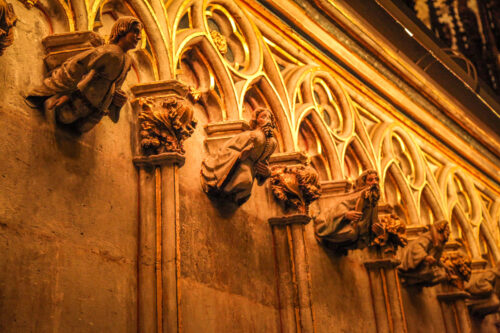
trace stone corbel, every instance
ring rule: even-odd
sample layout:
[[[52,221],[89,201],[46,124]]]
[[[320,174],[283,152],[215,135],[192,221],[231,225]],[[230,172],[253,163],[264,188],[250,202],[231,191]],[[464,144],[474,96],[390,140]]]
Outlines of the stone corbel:
[[[82,52],[104,44],[104,39],[98,34],[92,31],[78,31],[76,32],[71,32],[51,35],[42,39],[42,44],[46,52],[46,56],[44,58],[44,63],[48,72],[59,66],[71,57]]]
[[[135,121],[134,134],[134,162],[139,172],[139,204],[140,208],[138,266],[138,298],[139,308],[138,319],[140,332],[177,332],[181,325],[179,304],[181,300],[178,284],[180,273],[180,251],[179,247],[180,237],[179,210],[179,180],[178,171],[185,163],[183,143],[193,132],[195,125],[193,114],[193,104],[199,96],[195,91],[178,81],[171,80],[137,85],[131,88],[135,98],[132,103]]]

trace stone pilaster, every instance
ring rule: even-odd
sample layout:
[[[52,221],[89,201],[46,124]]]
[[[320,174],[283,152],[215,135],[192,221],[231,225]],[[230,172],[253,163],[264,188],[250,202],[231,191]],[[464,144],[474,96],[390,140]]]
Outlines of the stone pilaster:
[[[472,328],[468,310],[465,301],[469,296],[467,292],[453,288],[448,288],[448,286],[443,286],[444,290],[437,295],[440,305],[446,330],[446,332],[454,332],[467,333],[472,332]]]
[[[407,324],[402,299],[399,279],[396,268],[400,263],[399,260],[392,258],[384,258],[364,261],[364,264],[368,272],[370,284],[370,291],[373,303],[373,307],[376,321],[377,332],[389,332],[393,333],[402,332],[407,332]]]
[[[269,219],[275,250],[277,285],[280,302],[279,307],[282,332],[298,332],[309,333],[316,332],[313,306],[311,296],[311,281],[307,251],[304,234],[306,224],[310,223],[311,217],[305,214],[294,211],[283,212],[282,207],[277,205],[276,210],[276,216]],[[300,165],[308,159],[301,153],[282,153],[273,155],[270,160],[272,165],[291,166]]]
[[[139,332],[169,333],[182,331],[180,308],[181,297],[179,288],[180,258],[179,189],[178,169],[184,165],[185,159],[183,155],[182,141],[188,138],[188,131],[179,131],[185,126],[190,126],[195,123],[190,115],[189,123],[169,122],[173,115],[180,113],[174,108],[180,104],[193,106],[189,97],[190,91],[188,87],[177,81],[164,81],[138,85],[131,88],[135,96],[133,103],[135,122],[136,126],[133,132],[135,157],[133,161],[139,171],[139,239],[138,262],[138,312]],[[153,131],[147,131],[155,126],[168,135],[167,140],[155,137]]]

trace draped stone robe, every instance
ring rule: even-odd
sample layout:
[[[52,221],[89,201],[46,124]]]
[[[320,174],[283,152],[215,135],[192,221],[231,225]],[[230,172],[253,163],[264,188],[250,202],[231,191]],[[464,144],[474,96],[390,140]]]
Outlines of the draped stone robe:
[[[99,122],[104,115],[108,114],[113,121],[118,121],[120,108],[112,103],[114,95],[121,87],[131,66],[131,59],[117,44],[106,44],[83,52],[68,59],[60,66],[54,69],[41,85],[30,91],[26,98],[28,102],[37,107],[43,106],[44,102],[51,97],[70,96],[70,102],[55,110],[59,121],[66,124],[75,123],[82,132],[88,131]]]
[[[353,249],[363,248],[369,245],[372,237],[372,225],[378,222],[378,206],[370,204],[361,198],[363,191],[351,194],[350,198],[346,198],[335,207],[328,212],[325,219],[317,219],[315,222],[315,236],[326,245],[334,248]],[[345,214],[352,210],[362,211],[363,217],[357,222],[353,222],[345,218]]]
[[[249,199],[254,180],[257,176],[259,182],[264,181],[266,177],[261,175],[257,175],[254,167],[256,163],[261,162],[267,165],[270,156],[274,151],[277,145],[277,140],[273,137],[266,137],[263,131],[259,127],[258,129],[246,131],[235,136],[226,142],[217,153],[209,156],[202,162],[201,176],[202,186],[205,192],[211,194],[228,197],[236,203],[241,204]],[[241,160],[240,156],[242,151],[249,147],[252,147],[250,154],[245,160]]]

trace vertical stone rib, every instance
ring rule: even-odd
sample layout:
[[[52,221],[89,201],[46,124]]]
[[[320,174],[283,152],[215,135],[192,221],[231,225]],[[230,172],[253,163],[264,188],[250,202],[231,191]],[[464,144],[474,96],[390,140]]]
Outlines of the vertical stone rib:
[[[140,188],[139,193],[140,206],[139,217],[138,280],[138,320],[139,332],[156,332],[156,296],[155,273],[155,214],[150,213],[155,211],[155,183],[153,174],[146,171],[143,167],[139,167],[139,184]]]

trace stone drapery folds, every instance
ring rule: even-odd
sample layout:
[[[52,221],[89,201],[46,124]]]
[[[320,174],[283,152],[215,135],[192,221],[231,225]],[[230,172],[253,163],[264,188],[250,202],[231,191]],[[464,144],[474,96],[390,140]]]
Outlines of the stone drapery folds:
[[[104,115],[108,115],[114,122],[118,121],[121,109],[127,100],[127,95],[120,89],[131,67],[132,60],[126,53],[135,47],[140,37],[141,23],[133,17],[121,17],[113,26],[109,43],[88,49],[68,59],[58,67],[54,69],[41,85],[31,90],[26,97],[27,102],[34,107],[43,107],[47,110],[54,110],[56,120],[61,123],[72,127],[79,132],[86,132],[90,130],[101,120]]]
[[[250,129],[234,136],[230,139],[221,147],[217,153],[209,155],[202,163],[201,172],[201,181],[203,189],[208,195],[227,199],[239,205],[247,201],[250,196],[255,177],[261,185],[270,175],[269,162],[269,158],[277,146],[277,142],[274,136],[274,131],[275,127],[274,118],[270,110],[263,108],[258,108],[253,111]]]
[[[12,45],[14,41],[13,30],[12,30],[16,23],[17,19],[13,9],[12,5],[8,3],[4,0],[0,0],[0,57],[8,46]]]
[[[379,179],[377,172],[373,170],[366,170],[357,178],[354,191],[348,194],[335,206],[328,211],[325,218],[319,218],[315,219],[315,234],[318,240],[326,246],[335,250],[339,250],[343,252],[350,249],[355,249],[364,248],[370,244],[373,238],[372,226],[379,223],[378,214],[378,202],[380,197],[380,193],[378,185]]]
[[[407,247],[403,250],[401,258],[401,264],[398,268],[403,284],[409,285],[428,286],[432,286],[447,280],[447,272],[441,261],[442,256],[445,244],[449,238],[450,232],[449,226],[447,221],[439,221],[430,226],[430,230],[422,234],[417,238],[410,242]]]

